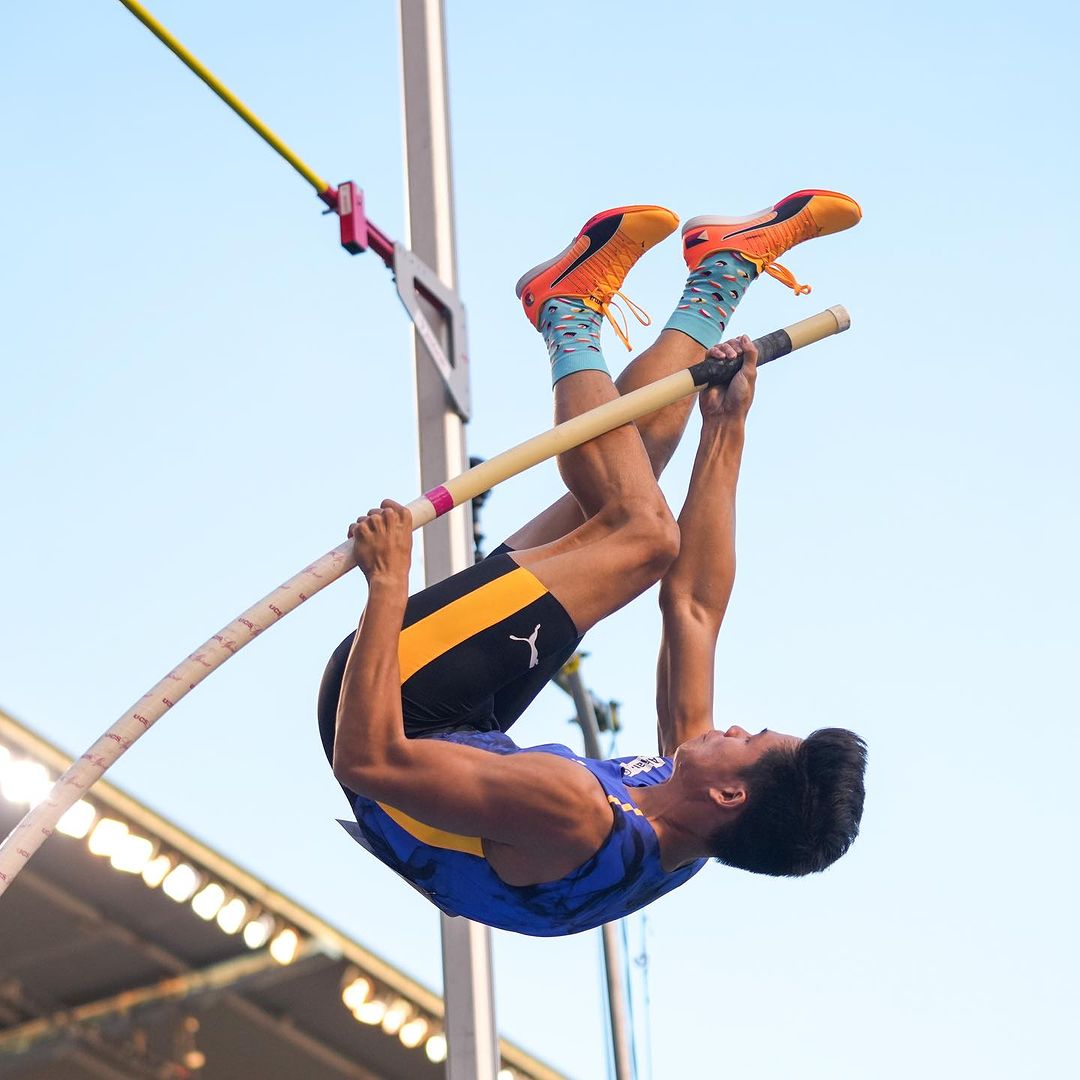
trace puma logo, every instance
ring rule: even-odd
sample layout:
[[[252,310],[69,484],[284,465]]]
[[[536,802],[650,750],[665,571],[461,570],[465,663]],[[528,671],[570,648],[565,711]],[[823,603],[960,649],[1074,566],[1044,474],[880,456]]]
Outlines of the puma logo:
[[[536,645],[536,640],[542,624],[537,624],[531,636],[527,638],[509,635],[510,640],[519,641],[528,644],[530,648],[530,659],[529,668],[532,669],[538,665],[538,653]]]

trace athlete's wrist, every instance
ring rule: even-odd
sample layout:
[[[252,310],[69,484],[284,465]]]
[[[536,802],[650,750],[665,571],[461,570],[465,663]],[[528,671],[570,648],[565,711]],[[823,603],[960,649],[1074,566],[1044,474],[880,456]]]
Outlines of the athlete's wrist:
[[[746,423],[746,415],[737,416],[710,416],[703,421],[702,432],[702,442],[712,449],[733,449],[740,452],[745,441]]]
[[[394,569],[381,569],[371,571],[367,576],[369,601],[376,599],[386,602],[399,601],[403,603],[407,599],[408,589],[408,572]]]

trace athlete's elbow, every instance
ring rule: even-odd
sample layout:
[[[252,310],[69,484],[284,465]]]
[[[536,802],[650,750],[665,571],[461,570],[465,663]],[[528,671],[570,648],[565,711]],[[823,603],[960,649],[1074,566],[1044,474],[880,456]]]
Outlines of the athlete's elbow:
[[[388,783],[404,768],[403,750],[407,752],[407,743],[404,748],[396,744],[368,744],[361,747],[352,747],[336,743],[332,763],[335,779],[350,791],[377,800],[384,799]]]
[[[355,794],[362,795],[370,795],[370,782],[372,774],[372,770],[349,755],[340,754],[335,750],[333,761],[333,772],[336,780],[344,787]]]

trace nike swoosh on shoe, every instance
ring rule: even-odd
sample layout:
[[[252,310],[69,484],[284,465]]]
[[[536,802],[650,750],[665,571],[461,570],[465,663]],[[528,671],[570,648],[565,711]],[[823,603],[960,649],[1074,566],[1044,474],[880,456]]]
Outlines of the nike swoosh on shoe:
[[[788,200],[775,210],[773,218],[753,224],[749,226],[724,235],[721,239],[726,240],[736,236],[762,229],[790,219],[795,216],[804,209],[812,199],[813,195],[807,195],[796,199]]]
[[[558,284],[584,262],[599,252],[612,238],[618,230],[621,224],[623,215],[619,214],[605,219],[599,222],[583,234],[589,242],[583,252],[546,287],[551,288]]]

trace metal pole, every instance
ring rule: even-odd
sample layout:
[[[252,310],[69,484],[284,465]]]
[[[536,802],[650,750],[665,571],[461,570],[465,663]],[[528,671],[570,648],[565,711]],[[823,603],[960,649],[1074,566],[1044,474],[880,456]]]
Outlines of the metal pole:
[[[606,923],[601,928],[610,1015],[610,1023],[616,1080],[633,1080],[634,1074],[625,986],[620,971],[621,948],[616,923]],[[586,756],[595,759],[603,758],[599,741],[599,730],[592,699],[580,675],[580,653],[563,668],[562,675],[575,704],[578,722],[584,737]]]
[[[401,40],[406,143],[407,209],[407,244],[451,288],[455,287],[456,270],[443,11],[441,0],[400,0]],[[499,1064],[492,983],[491,936],[487,926],[442,916],[442,941],[446,1035],[448,1039],[447,1077],[451,1080],[495,1080]],[[421,484],[428,491],[467,465],[463,424],[451,405],[444,383],[419,335],[414,332]],[[462,506],[433,523],[424,533],[425,580],[430,585],[470,565],[473,549],[471,518]],[[429,322],[443,331],[443,349],[449,354],[449,329],[434,307],[429,308]]]

